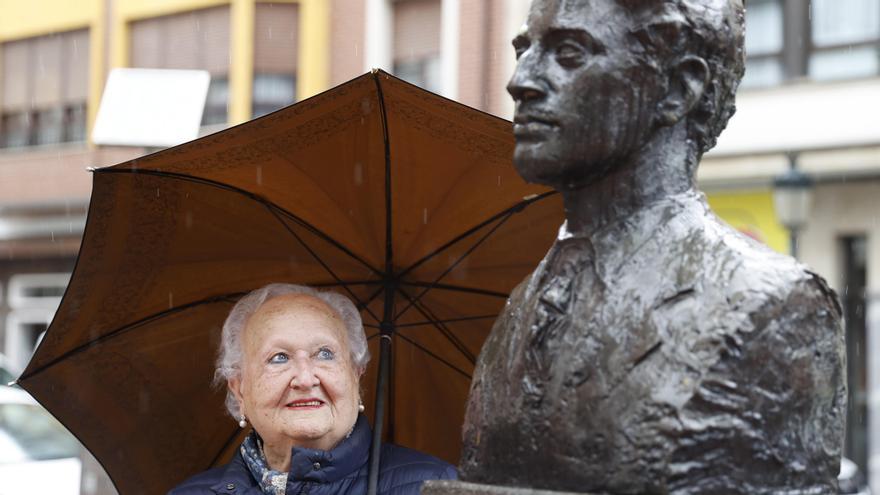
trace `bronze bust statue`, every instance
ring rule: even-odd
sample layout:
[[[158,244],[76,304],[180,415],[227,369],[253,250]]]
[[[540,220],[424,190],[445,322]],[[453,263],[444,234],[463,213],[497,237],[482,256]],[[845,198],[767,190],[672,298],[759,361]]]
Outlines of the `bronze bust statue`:
[[[555,243],[537,269],[515,289],[483,349],[471,389],[460,469],[463,481],[549,490],[618,494],[835,494],[846,404],[841,308],[824,280],[801,265],[734,231],[711,212],[694,183],[700,156],[712,146],[734,110],[734,94],[743,73],[743,0],[533,0],[527,24],[513,42],[519,63],[507,89],[515,100],[515,167],[526,180],[552,186],[563,195],[566,220]]]

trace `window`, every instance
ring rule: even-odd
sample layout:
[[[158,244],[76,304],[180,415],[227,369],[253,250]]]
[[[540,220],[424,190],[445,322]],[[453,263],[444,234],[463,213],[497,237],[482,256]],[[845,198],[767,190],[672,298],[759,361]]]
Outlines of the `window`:
[[[746,33],[745,46],[747,58],[746,65],[746,72],[742,83],[743,87],[755,87],[779,84],[783,79],[784,74],[782,56],[784,46],[783,25],[783,8],[781,0],[751,0],[748,5],[746,13]]]
[[[256,4],[255,18],[254,73],[252,92],[252,116],[259,117],[296,102],[296,85],[298,42],[298,8],[297,4],[265,3]]]
[[[209,84],[201,125],[205,126],[222,125],[227,123],[228,117],[229,85],[227,77],[212,77]]]
[[[31,143],[31,112],[21,111],[4,113],[0,122],[0,147],[6,148],[26,146]]]
[[[89,43],[87,30],[79,30],[4,43],[2,47],[0,73],[0,147],[6,148],[80,141],[84,141],[86,136],[86,107],[88,80],[88,57]]]
[[[873,76],[880,74],[880,0],[749,0],[746,12],[746,72],[742,87],[755,87],[779,84],[787,78],[809,77],[818,81]]]
[[[230,11],[227,5],[177,14],[135,21],[131,25],[131,67],[141,68],[206,70],[212,75],[201,125],[225,124],[228,120],[228,83],[230,48]]]
[[[822,80],[870,76],[880,73],[880,0],[812,0],[812,22],[811,26],[812,50],[809,63],[809,75],[815,79]]]
[[[295,78],[293,75],[281,74],[255,74],[253,84],[253,117],[258,117],[272,112],[290,104],[295,101]]]
[[[867,348],[866,331],[867,325],[866,312],[867,258],[866,254],[867,240],[864,235],[841,238],[840,246],[843,252],[844,292],[840,294],[843,305],[846,336],[848,401],[844,456],[857,463],[862,473],[868,473],[868,433],[867,429],[868,407],[868,394],[867,377],[868,363],[866,353]]]
[[[441,0],[399,0],[393,4],[393,71],[399,77],[434,92],[439,92],[441,88],[440,50],[441,42]]]
[[[21,274],[10,277],[8,289],[7,304],[11,310],[6,319],[5,351],[13,372],[20,372],[26,365],[52,319],[69,281],[70,275],[65,273],[46,273],[44,274]]]

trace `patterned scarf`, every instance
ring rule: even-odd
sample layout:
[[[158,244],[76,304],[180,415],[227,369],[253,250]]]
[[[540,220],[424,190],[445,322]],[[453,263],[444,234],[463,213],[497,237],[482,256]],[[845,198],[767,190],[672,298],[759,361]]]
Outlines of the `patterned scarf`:
[[[240,447],[241,454],[249,470],[254,478],[259,481],[262,492],[266,495],[285,495],[288,473],[272,470],[268,465],[265,455],[263,451],[262,440],[257,436],[256,432],[252,430]]]

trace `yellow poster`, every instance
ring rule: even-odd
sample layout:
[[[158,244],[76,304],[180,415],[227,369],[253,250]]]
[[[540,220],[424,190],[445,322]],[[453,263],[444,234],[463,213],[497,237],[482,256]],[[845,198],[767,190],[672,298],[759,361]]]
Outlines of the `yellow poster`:
[[[723,220],[742,233],[767,245],[778,252],[789,254],[789,235],[787,230],[778,222],[773,205],[772,192],[768,190],[757,190],[755,191],[739,191],[707,193],[708,202],[715,213]]]

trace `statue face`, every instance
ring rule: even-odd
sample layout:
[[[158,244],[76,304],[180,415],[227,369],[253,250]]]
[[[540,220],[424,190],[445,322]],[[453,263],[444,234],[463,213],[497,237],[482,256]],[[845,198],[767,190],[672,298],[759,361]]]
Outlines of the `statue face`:
[[[633,23],[629,13],[612,0],[533,0],[527,24],[514,41],[518,62],[508,90],[516,102],[514,133],[516,137],[514,161],[518,171],[526,180],[550,185],[558,189],[580,187],[602,177],[644,145],[652,130],[656,106],[662,96],[664,83],[659,75],[633,54],[640,46],[636,40],[628,36]]]

